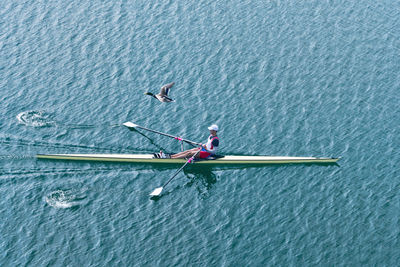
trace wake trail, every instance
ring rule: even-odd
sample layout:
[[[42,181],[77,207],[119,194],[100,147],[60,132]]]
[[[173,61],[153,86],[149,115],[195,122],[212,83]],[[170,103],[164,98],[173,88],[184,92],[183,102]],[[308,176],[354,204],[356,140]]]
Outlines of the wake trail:
[[[39,110],[32,110],[26,111],[20,113],[16,116],[18,123],[30,127],[34,127],[38,128],[45,127],[56,127],[72,129],[83,129],[104,128],[109,128],[122,127],[122,124],[111,123],[97,124],[66,124],[60,121],[54,120],[54,115],[45,111]]]
[[[0,179],[8,179],[28,177],[46,175],[46,176],[51,175],[57,176],[60,175],[74,175],[82,173],[86,174],[87,173],[92,173],[115,172],[115,171],[122,172],[132,172],[132,169],[128,168],[120,168],[102,167],[97,168],[84,169],[74,168],[51,168],[47,169],[39,168],[28,168],[10,169],[0,168]]]
[[[66,150],[81,149],[94,151],[113,152],[121,152],[142,153],[152,151],[152,150],[130,148],[124,147],[118,147],[108,148],[97,146],[71,144],[52,142],[41,141],[35,140],[29,140],[21,138],[4,137],[0,137],[0,144],[4,145],[15,146],[23,146],[40,147],[44,147],[48,149],[62,149]],[[9,156],[11,155],[6,155]]]

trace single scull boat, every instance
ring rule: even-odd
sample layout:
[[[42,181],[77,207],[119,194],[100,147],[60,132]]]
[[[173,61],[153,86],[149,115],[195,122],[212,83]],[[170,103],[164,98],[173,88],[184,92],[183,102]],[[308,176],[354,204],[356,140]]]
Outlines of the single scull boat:
[[[158,197],[162,192],[163,188],[183,170],[185,166],[190,163],[216,165],[253,165],[276,164],[307,163],[305,164],[317,163],[321,164],[326,163],[336,163],[340,158],[316,157],[300,157],[278,156],[242,156],[236,155],[214,156],[213,158],[201,159],[195,159],[200,150],[199,150],[188,159],[181,158],[177,159],[167,158],[155,158],[153,154],[37,154],[37,159],[66,160],[91,161],[110,162],[148,163],[161,164],[183,164],[167,182],[162,186],[157,188],[150,193],[150,197]],[[194,146],[202,146],[202,144],[179,137],[153,130],[136,124],[131,122],[127,122],[122,125],[133,131],[137,128],[145,130],[175,139],[184,142],[188,143]]]
[[[38,154],[36,158],[41,159],[64,160],[94,161],[107,162],[118,162],[141,163],[147,163],[176,164],[184,164],[188,159],[175,159],[165,158],[167,159],[153,158],[153,154]],[[249,156],[227,155],[225,156],[219,156],[213,159],[199,160],[195,160],[194,163],[199,164],[239,164],[279,164],[302,163],[336,163],[340,158],[304,157],[274,156]]]

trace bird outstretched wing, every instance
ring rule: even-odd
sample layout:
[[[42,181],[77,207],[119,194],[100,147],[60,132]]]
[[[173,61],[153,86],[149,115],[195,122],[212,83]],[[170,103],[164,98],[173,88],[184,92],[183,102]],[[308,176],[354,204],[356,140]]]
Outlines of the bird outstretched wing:
[[[167,84],[161,87],[160,94],[161,95],[167,96],[171,87],[174,85],[174,82]]]

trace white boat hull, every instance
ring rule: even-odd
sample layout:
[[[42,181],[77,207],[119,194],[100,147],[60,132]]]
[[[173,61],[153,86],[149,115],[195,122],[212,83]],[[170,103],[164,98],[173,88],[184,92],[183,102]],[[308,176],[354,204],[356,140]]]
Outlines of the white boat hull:
[[[188,160],[182,159],[163,159],[153,158],[153,154],[38,154],[36,158],[41,159],[64,160],[94,161],[107,162],[128,162],[133,163],[176,164],[183,164]],[[195,164],[279,164],[302,163],[335,163],[340,159],[338,158],[303,157],[273,156],[238,156],[228,155],[216,159],[208,160],[196,160]]]

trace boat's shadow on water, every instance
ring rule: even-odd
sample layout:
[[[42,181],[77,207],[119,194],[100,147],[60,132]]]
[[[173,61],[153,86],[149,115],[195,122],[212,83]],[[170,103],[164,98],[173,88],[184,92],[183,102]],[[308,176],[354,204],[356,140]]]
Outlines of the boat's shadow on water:
[[[163,197],[167,196],[167,195],[176,193],[176,191],[179,191],[186,187],[189,188],[194,187],[197,191],[200,197],[206,197],[209,191],[217,181],[217,176],[214,172],[216,168],[201,166],[190,166],[177,175],[181,177],[176,177],[177,180],[181,180],[174,184],[169,185],[163,192],[160,196],[153,196],[149,199],[156,201],[160,200]],[[154,169],[164,170],[166,169],[174,169],[172,166],[166,167],[159,166]],[[185,177],[187,178],[185,182]]]
[[[298,164],[294,163],[292,164],[276,164],[266,165],[248,164],[233,166],[231,165],[223,166],[192,165],[190,165],[184,169],[180,175],[185,176],[190,180],[183,185],[179,185],[174,188],[174,184],[168,188],[160,195],[151,197],[151,200],[157,201],[166,196],[170,194],[173,194],[182,189],[182,187],[195,187],[200,197],[206,197],[213,186],[217,183],[218,177],[215,173],[216,171],[227,170],[243,170],[251,168],[274,168],[291,165],[294,166],[300,166],[304,165],[309,166],[331,166],[340,167],[339,163],[306,163]],[[169,165],[153,165],[153,169],[159,170],[159,171],[176,169],[177,167],[173,165]],[[181,179],[184,177],[176,177],[176,179]],[[148,168],[148,164],[147,166],[142,166],[146,169]]]
[[[191,187],[189,186],[197,185],[197,189],[198,189],[200,194],[206,193],[203,191],[209,191],[212,187],[217,181],[217,175],[214,173],[212,168],[206,167],[207,168],[202,167],[204,168],[190,168],[183,171],[186,177],[190,179],[190,181],[185,185]]]
[[[201,195],[206,194],[217,182],[218,177],[216,173],[217,171],[226,170],[244,170],[252,168],[275,168],[283,166],[287,166],[288,164],[279,164],[265,165],[249,164],[245,164],[232,167],[234,166],[229,165],[225,166],[213,166],[195,165],[189,166],[189,168],[182,170],[185,176],[191,180],[185,186],[191,186],[195,185]],[[336,163],[310,163],[308,164],[302,164],[308,166],[306,165],[332,166],[341,167]],[[295,166],[299,164],[289,164]]]

